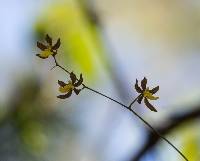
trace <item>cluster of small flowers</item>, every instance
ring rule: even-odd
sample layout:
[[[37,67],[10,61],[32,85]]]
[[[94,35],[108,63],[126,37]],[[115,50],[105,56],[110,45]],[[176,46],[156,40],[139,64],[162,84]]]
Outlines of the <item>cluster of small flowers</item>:
[[[59,91],[63,94],[56,97],[63,99],[69,98],[72,94],[73,90],[77,96],[80,92],[82,90],[77,88],[82,85],[83,81],[82,73],[79,78],[78,80],[76,76],[72,71],[70,74],[70,79],[72,79],[67,82],[69,83],[66,83],[62,81],[58,80],[59,87]],[[55,58],[56,54],[57,56],[57,51],[61,45],[60,38],[57,41],[53,46],[53,43],[52,38],[47,34],[45,38],[46,44],[40,43],[42,42],[37,42],[37,47],[42,51],[38,54],[35,55],[39,57],[39,58],[46,59],[50,56],[53,56]]]
[[[60,37],[54,45],[52,42],[52,38],[48,35],[47,34],[45,38],[46,44],[40,43],[42,42],[37,42],[37,47],[42,51],[38,54],[35,55],[39,57],[39,58],[46,59],[51,55],[54,59],[56,65],[53,67],[59,67],[70,75],[70,80],[66,83],[62,81],[58,80],[59,89],[58,89],[61,94],[57,96],[58,98],[63,99],[69,98],[72,94],[74,92],[77,96],[83,89],[87,89],[108,99],[113,101],[114,102],[119,104],[126,108],[130,111],[135,115],[149,127],[154,133],[160,137],[170,145],[187,161],[189,161],[188,160],[182,152],[177,148],[168,140],[163,136],[156,130],[146,121],[134,111],[133,111],[131,107],[136,101],[140,104],[141,104],[143,100],[147,108],[154,112],[157,112],[156,108],[148,101],[151,100],[158,100],[156,99],[160,98],[153,95],[158,92],[159,88],[159,86],[156,87],[151,89],[147,86],[147,79],[144,77],[142,81],[141,79],[140,86],[138,85],[138,81],[136,78],[135,89],[137,91],[138,95],[132,102],[129,106],[127,106],[120,102],[98,91],[86,86],[87,85],[83,84],[83,78],[81,73],[79,80],[76,75],[72,72],[70,72],[60,65],[58,63],[56,59],[57,51],[61,44],[60,39]],[[82,86],[82,88],[79,87]]]
[[[83,79],[82,74],[80,74],[80,78],[78,80],[76,76],[73,72],[70,72],[70,80],[66,83],[62,81],[58,80],[59,90],[62,94],[58,96],[57,97],[61,99],[65,99],[70,97],[71,96],[73,92],[77,95],[79,94],[82,89],[84,89]],[[160,97],[155,97],[154,94],[159,90],[159,86],[156,87],[150,90],[148,86],[147,88],[147,80],[144,76],[144,78],[141,82],[141,88],[138,84],[138,80],[136,78],[135,88],[139,95],[137,98],[137,101],[140,105],[144,98],[144,101],[145,105],[152,111],[157,112],[156,108],[151,104],[150,105],[149,100],[156,100]],[[45,38],[46,44],[40,43],[42,42],[37,42],[37,47],[41,50],[40,54],[35,54],[40,58],[45,59],[49,57],[49,56],[53,56],[56,61],[55,56],[57,55],[57,51],[61,44],[60,39],[60,37],[54,45],[52,42],[52,38],[47,34]],[[77,88],[81,86],[82,84],[83,88]]]

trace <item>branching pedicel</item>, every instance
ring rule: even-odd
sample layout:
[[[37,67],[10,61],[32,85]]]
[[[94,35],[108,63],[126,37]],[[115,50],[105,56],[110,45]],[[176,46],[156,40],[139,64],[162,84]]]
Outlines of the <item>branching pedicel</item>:
[[[35,54],[40,58],[45,59],[51,56],[53,57],[55,64],[55,65],[52,69],[56,67],[58,67],[64,71],[70,76],[70,80],[66,83],[62,81],[58,80],[59,90],[60,94],[62,95],[56,96],[61,99],[65,99],[69,98],[72,94],[74,92],[77,96],[82,90],[86,89],[97,94],[102,96],[120,105],[128,110],[136,116],[147,126],[157,135],[165,141],[170,145],[187,161],[189,161],[188,160],[184,154],[167,139],[163,136],[154,128],[131,108],[136,101],[140,104],[141,104],[143,99],[145,104],[147,108],[154,112],[157,112],[156,108],[147,100],[156,100],[160,97],[155,97],[154,94],[159,90],[159,86],[156,87],[150,90],[147,86],[147,80],[144,76],[144,78],[141,82],[141,88],[138,84],[138,80],[136,78],[135,89],[139,94],[130,104],[129,106],[126,105],[98,91],[87,86],[83,83],[83,77],[81,73],[79,80],[76,75],[72,72],[70,72],[59,64],[56,59],[57,51],[61,45],[60,38],[57,41],[53,46],[52,38],[47,34],[45,38],[47,44],[44,44],[40,42],[37,42],[37,47],[41,50],[40,54]]]

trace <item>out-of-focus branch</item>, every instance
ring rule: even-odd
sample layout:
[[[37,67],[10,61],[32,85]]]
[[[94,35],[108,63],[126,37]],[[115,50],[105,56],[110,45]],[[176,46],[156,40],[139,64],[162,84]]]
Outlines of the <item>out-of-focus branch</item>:
[[[200,118],[200,105],[193,109],[195,109],[195,110],[182,114],[177,114],[173,116],[172,116],[167,120],[171,120],[167,125],[166,123],[164,127],[162,123],[162,127],[158,127],[156,128],[161,134],[165,135],[169,134],[178,127],[182,125],[187,122],[191,121],[195,121],[193,120]],[[161,138],[157,136],[150,131],[148,129],[148,136],[147,141],[144,145],[139,151],[139,152],[130,159],[130,161],[138,161],[149,151],[155,147],[158,142],[159,142]]]
[[[134,103],[135,103],[138,98],[138,97],[135,99],[134,100],[129,106],[124,104],[117,100],[112,98],[113,97],[110,97],[99,91],[89,87],[81,82],[82,86],[83,86],[82,90],[85,89],[86,89],[92,92],[102,96],[118,104],[119,105],[120,105],[124,108],[128,110],[139,119],[152,131],[152,134],[156,135],[160,138],[162,139],[171,146],[175,150],[187,161],[188,161],[187,157],[170,141],[166,138],[164,137],[162,133],[161,133],[157,130],[142,117],[134,111],[131,107],[133,104]],[[55,67],[58,67],[64,71],[69,75],[70,75],[70,73],[67,69],[60,65],[59,64],[57,61],[55,55],[57,54],[56,52],[54,56],[53,54],[53,56],[55,63]],[[76,80],[78,79],[76,78],[75,78]]]

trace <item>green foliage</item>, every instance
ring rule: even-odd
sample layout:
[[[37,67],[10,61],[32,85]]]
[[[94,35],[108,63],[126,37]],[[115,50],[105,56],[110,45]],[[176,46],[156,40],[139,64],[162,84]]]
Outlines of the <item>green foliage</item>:
[[[103,63],[103,53],[104,53],[99,34],[96,27],[92,24],[90,22],[88,18],[85,14],[80,5],[76,0],[69,0],[64,3],[58,4],[53,5],[44,10],[36,25],[36,32],[43,36],[47,33],[51,34],[54,37],[61,37],[63,46],[62,44],[61,52],[63,53],[61,57],[67,65],[77,71],[81,71],[83,74],[87,74],[88,80],[92,80],[96,77],[101,65]]]

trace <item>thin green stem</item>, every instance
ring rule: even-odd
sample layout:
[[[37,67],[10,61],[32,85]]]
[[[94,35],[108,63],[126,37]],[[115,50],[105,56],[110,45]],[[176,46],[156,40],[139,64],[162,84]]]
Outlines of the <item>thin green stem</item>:
[[[141,120],[145,125],[149,127],[152,131],[153,132],[165,141],[177,151],[186,161],[189,161],[185,155],[174,145],[166,138],[161,134],[151,125],[139,115],[132,109],[130,108],[127,109],[129,110]]]
[[[152,130],[152,132],[153,132],[165,141],[175,149],[186,161],[188,161],[188,160],[184,154],[175,146],[166,138],[159,133],[154,127],[145,120],[138,114],[132,109],[131,108],[131,107],[136,101],[140,95],[134,99],[134,101],[128,106],[127,106],[124,104],[104,94],[98,91],[84,85],[84,88],[89,90],[104,97],[105,97],[110,100],[126,108],[127,109],[140,119],[144,124]]]
[[[131,108],[131,107],[137,100],[140,95],[135,98],[130,104],[129,106],[126,105],[106,95],[96,90],[89,87],[84,84],[81,85],[83,86],[82,90],[85,89],[86,89],[93,92],[106,98],[120,105],[128,110],[133,114],[139,118],[149,129],[165,141],[172,147],[187,161],[189,161],[185,155],[174,145],[167,139],[163,136],[150,124],[145,120],[138,114],[132,109]],[[55,68],[56,66],[58,67],[65,71],[68,75],[69,74],[71,73],[66,69],[60,65],[58,63],[54,55],[53,57],[56,65],[55,64]]]
[[[55,66],[51,69],[55,69],[53,68],[58,67],[65,71],[66,73],[70,74],[70,72],[66,69],[60,65],[59,64],[57,61],[56,56],[55,58],[55,54],[53,57],[55,64]]]
[[[100,92],[89,87],[85,85],[83,85],[85,89],[87,89],[91,91],[104,97],[120,105],[125,107],[126,106],[122,103],[104,94]]]
[[[131,107],[138,99],[141,95],[142,94],[139,95],[130,103],[129,108],[131,108]]]

